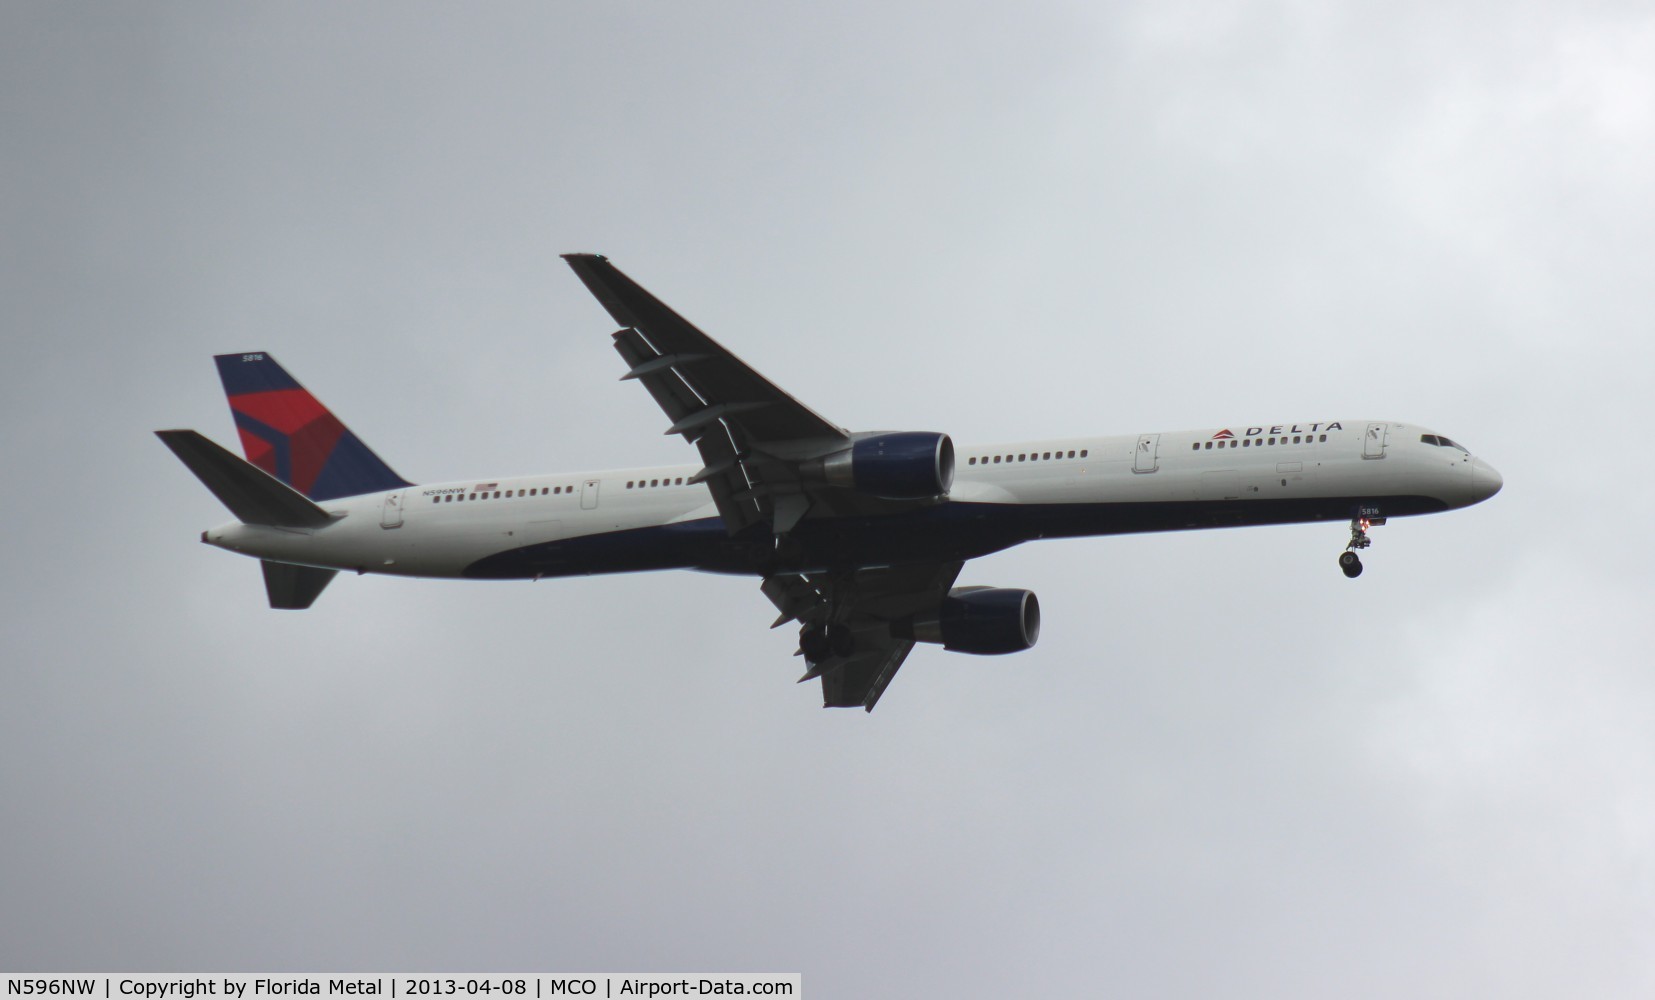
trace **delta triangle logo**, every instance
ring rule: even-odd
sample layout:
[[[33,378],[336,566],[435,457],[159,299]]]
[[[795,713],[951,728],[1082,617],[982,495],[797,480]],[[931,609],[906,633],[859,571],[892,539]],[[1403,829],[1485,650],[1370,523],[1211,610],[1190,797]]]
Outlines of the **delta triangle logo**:
[[[1228,429],[1224,429],[1214,435],[1212,439],[1215,440],[1229,440],[1234,438],[1234,434]]]

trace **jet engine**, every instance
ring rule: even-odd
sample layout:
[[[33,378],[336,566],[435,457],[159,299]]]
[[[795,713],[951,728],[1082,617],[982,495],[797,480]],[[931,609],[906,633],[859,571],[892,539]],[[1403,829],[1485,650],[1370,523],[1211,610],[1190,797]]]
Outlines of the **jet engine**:
[[[844,487],[874,497],[903,500],[922,499],[946,495],[951,487],[955,462],[954,449],[949,435],[933,432],[897,432],[870,435],[854,441],[850,448],[827,457],[821,461],[821,477],[830,485]]]
[[[941,644],[950,651],[987,655],[1013,653],[1031,648],[1037,641],[1040,628],[1039,601],[1030,590],[977,587],[952,589],[934,614],[918,616],[892,624],[892,635],[916,641]]]

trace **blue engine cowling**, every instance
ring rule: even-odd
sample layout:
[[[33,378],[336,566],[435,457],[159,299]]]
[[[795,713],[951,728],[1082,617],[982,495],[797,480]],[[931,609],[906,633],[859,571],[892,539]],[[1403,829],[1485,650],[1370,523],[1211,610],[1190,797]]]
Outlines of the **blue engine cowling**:
[[[870,496],[902,500],[931,498],[945,495],[951,489],[955,463],[954,449],[949,435],[933,432],[898,432],[865,436],[855,441],[848,449],[822,461],[823,478],[832,485],[845,487]]]
[[[934,613],[893,624],[892,631],[897,637],[938,644],[951,651],[985,655],[994,655],[1018,652],[1031,648],[1037,641],[1040,629],[1039,601],[1032,590],[970,587],[952,590]]]

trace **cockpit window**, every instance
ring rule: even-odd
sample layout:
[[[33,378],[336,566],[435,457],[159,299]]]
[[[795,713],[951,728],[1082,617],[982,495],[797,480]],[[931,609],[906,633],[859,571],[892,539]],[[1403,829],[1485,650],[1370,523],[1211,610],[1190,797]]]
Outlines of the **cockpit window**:
[[[1443,447],[1451,447],[1469,455],[1468,449],[1461,445],[1444,436],[1429,434],[1424,434],[1420,437],[1422,442],[1436,446]]]

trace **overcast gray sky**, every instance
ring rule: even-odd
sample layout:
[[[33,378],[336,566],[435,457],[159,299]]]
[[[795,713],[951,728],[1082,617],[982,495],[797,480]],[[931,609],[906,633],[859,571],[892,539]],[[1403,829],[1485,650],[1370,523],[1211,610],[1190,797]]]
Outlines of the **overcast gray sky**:
[[[8,3],[0,12],[0,458],[9,481],[0,635],[0,969],[798,970],[810,996],[1006,995],[1647,997],[1655,988],[1655,631],[1646,526],[1655,381],[1655,18],[1646,4],[880,3],[815,4],[113,5]],[[271,351],[406,477],[421,480],[694,460],[608,347],[611,322],[555,255],[598,250],[811,406],[851,428],[941,428],[963,442],[1299,420],[1397,418],[1451,433],[1504,472],[1506,490],[1486,506],[1379,528],[1360,581],[1338,574],[1339,524],[1034,544],[968,565],[961,582],[1037,589],[1047,620],[1038,648],[1006,659],[917,650],[874,714],[821,711],[754,580],[678,574],[499,584],[340,578],[309,613],[269,612],[255,564],[195,542],[227,514],[149,433],[180,425],[235,443],[210,354]]]

